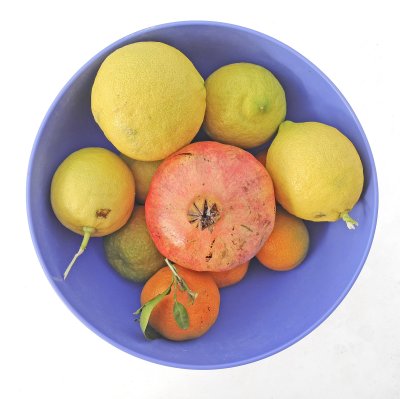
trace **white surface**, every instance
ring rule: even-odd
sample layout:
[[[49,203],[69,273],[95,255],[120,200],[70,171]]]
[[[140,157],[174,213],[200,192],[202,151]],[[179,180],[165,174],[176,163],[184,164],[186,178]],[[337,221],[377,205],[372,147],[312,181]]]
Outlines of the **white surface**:
[[[1,398],[159,398],[171,395],[175,398],[321,398],[400,398],[400,286],[399,225],[400,221],[399,144],[399,76],[400,66],[398,38],[400,33],[394,2],[358,2],[280,1],[271,2],[246,0],[235,7],[232,1],[108,1],[70,1],[61,2],[27,1],[6,3],[2,5],[0,28],[1,51],[0,76],[2,150],[1,155],[1,239],[2,247],[0,289],[1,323],[0,336]],[[140,360],[118,350],[95,335],[75,318],[56,295],[47,281],[36,257],[28,232],[25,207],[25,180],[30,150],[41,120],[57,93],[77,69],[102,48],[119,38],[142,28],[166,22],[191,19],[217,20],[246,26],[271,35],[299,51],[326,73],[341,90],[356,112],[367,135],[376,160],[380,189],[380,213],[374,244],[362,273],[348,296],[331,317],[307,337],[290,348],[270,358],[238,368],[214,371],[192,371],[167,368]]]

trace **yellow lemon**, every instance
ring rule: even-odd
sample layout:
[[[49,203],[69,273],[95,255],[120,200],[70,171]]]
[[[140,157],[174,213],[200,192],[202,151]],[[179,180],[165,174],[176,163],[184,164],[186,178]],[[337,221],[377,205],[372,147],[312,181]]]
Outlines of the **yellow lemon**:
[[[84,236],[80,249],[67,269],[64,275],[66,277],[75,260],[84,250],[91,236],[103,236],[111,233],[122,227],[130,217],[134,205],[135,187],[133,176],[128,166],[114,153],[103,148],[92,147],[79,150],[69,155],[56,170],[51,183],[51,205],[56,216],[63,225],[74,232]]]
[[[144,204],[150,187],[151,180],[159,165],[161,164],[162,160],[158,161],[141,161],[135,160],[121,154],[121,157],[127,164],[130,168],[134,176],[135,183],[136,197],[136,201],[141,204]]]
[[[266,165],[274,184],[276,199],[287,211],[300,218],[313,221],[335,221],[341,218],[346,222],[349,228],[354,228],[357,223],[348,214],[358,200],[361,194],[364,180],[362,164],[358,153],[352,142],[337,129],[328,125],[316,122],[294,123],[286,120],[280,127],[277,135],[267,153]]]
[[[205,101],[206,93],[203,79],[189,59],[181,52],[175,48],[160,42],[137,42],[118,49],[109,55],[101,65],[93,84],[91,98],[92,112],[96,121],[106,136],[121,153],[138,160],[151,161],[163,159],[192,141],[203,121],[206,103]]]
[[[205,127],[209,136],[218,141],[244,148],[255,147],[264,143],[272,136],[286,115],[286,100],[284,91],[280,83],[270,71],[258,65],[247,63],[237,63],[224,66],[212,73],[206,80],[207,104],[205,119]]]

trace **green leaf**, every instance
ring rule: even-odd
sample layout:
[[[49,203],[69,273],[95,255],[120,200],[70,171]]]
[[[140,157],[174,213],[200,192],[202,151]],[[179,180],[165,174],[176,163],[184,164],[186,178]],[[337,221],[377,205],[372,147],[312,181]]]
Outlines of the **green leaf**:
[[[146,331],[151,313],[155,307],[159,304],[164,297],[168,295],[171,291],[172,281],[171,283],[167,289],[163,292],[159,294],[146,303],[133,314],[139,314],[140,312],[140,326],[142,331],[145,336],[151,339],[151,337],[146,335]]]
[[[136,315],[140,314],[143,309],[145,305],[142,306],[133,313],[133,315]]]
[[[185,307],[182,303],[176,302],[174,303],[173,312],[175,320],[180,328],[186,330],[189,326],[189,317],[187,311]]]
[[[156,330],[151,327],[152,326],[148,324],[145,333],[145,337],[150,340],[152,340],[160,338],[161,336]]]

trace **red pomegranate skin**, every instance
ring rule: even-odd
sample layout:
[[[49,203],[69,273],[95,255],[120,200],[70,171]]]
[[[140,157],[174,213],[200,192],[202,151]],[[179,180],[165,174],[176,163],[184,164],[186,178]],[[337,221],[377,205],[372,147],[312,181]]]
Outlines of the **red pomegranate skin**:
[[[146,221],[152,238],[159,251],[170,260],[184,267],[198,271],[222,271],[231,269],[251,259],[259,250],[269,236],[274,226],[275,214],[275,199],[272,181],[264,166],[251,154],[237,147],[211,141],[191,143],[167,158],[159,167],[152,180],[145,206]]]

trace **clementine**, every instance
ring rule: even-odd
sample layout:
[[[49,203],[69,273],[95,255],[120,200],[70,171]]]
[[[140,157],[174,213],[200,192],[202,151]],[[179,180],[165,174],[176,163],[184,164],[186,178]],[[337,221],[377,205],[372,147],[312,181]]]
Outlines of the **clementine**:
[[[209,272],[219,288],[221,288],[236,284],[243,279],[247,272],[250,260],[232,269],[226,271],[218,272]]]
[[[190,290],[198,293],[196,298],[193,302],[186,292],[172,285],[171,292],[162,299],[153,310],[148,323],[159,333],[166,338],[171,340],[178,341],[187,340],[199,337],[207,332],[215,322],[219,312],[220,300],[220,296],[218,288],[212,277],[207,273],[203,273],[192,271],[183,267],[175,266],[179,275],[183,278]],[[170,286],[174,276],[168,267],[164,267],[154,274],[146,283],[143,288],[141,295],[141,304],[143,305],[166,290]],[[182,304],[186,309],[189,319],[188,328],[182,329],[178,324],[174,316],[174,312],[175,295],[176,293],[176,301]]]
[[[290,214],[281,208],[277,208],[275,223],[273,231],[261,249],[256,256],[259,261],[265,266],[270,269],[278,271],[284,271],[293,269],[303,261],[307,254],[309,246],[309,236],[307,228],[302,220]]]

